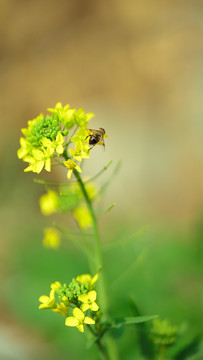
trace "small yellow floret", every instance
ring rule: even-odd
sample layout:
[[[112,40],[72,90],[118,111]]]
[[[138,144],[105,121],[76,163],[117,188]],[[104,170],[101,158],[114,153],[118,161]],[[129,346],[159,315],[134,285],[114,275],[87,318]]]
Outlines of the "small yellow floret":
[[[53,213],[57,212],[58,208],[58,195],[55,191],[51,190],[48,190],[48,192],[40,197],[40,208],[43,215],[49,215]]]
[[[47,248],[51,248],[56,249],[59,247],[60,243],[60,238],[58,233],[55,229],[51,228],[45,228],[44,231],[43,246]]]
[[[97,272],[93,277],[89,274],[84,274],[77,276],[76,280],[81,283],[86,284],[88,284],[89,282],[90,288],[91,289],[92,289],[99,276],[99,275]]]
[[[82,311],[86,312],[89,308],[92,311],[97,311],[99,308],[95,301],[97,296],[97,294],[95,290],[93,290],[87,293],[88,294],[83,294],[78,297],[79,301],[81,301],[83,303],[82,306]]]
[[[89,212],[86,208],[82,206],[79,206],[74,210],[73,215],[77,221],[80,227],[80,228],[84,229],[88,228],[92,226],[92,220],[91,216]]]
[[[64,164],[67,168],[68,169],[67,178],[70,179],[73,171],[75,169],[79,172],[81,172],[82,171],[80,167],[72,160],[68,159],[68,160],[63,162]]]
[[[86,324],[95,324],[95,321],[87,316],[86,318],[83,312],[83,311],[76,307],[73,311],[73,317],[70,317],[66,318],[65,325],[68,326],[73,327],[77,327],[80,332],[84,332],[85,323]]]

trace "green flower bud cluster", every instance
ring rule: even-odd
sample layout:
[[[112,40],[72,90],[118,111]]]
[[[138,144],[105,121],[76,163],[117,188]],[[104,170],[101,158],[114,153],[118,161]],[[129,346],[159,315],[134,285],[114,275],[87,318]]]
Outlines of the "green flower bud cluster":
[[[77,301],[78,297],[83,294],[85,294],[87,293],[89,289],[89,284],[79,283],[74,277],[69,285],[65,284],[57,289],[57,292],[60,302],[64,296],[66,296],[70,302],[74,302],[74,300]]]
[[[60,128],[59,120],[52,116],[48,116],[40,118],[34,125],[32,129],[30,131],[30,136],[27,137],[27,140],[35,147],[39,146],[39,141],[44,137],[52,141],[52,140],[56,140],[56,137],[58,133],[59,133],[61,129]]]
[[[160,321],[159,319],[155,319],[153,322],[153,326],[151,330],[153,340],[154,344],[162,346],[169,346],[175,343],[176,339],[177,329],[177,327],[170,325],[170,323],[166,320]]]

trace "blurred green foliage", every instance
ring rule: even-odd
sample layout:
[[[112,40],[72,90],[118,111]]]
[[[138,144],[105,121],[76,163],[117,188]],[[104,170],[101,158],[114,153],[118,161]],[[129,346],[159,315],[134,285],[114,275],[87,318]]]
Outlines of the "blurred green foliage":
[[[108,240],[115,242],[123,239],[129,238],[128,242],[112,250],[105,249],[105,266],[106,276],[108,280],[112,311],[115,316],[128,316],[137,315],[132,308],[132,298],[137,305],[141,315],[158,314],[162,318],[168,318],[176,326],[186,328],[186,332],[192,337],[202,333],[202,320],[200,316],[201,307],[200,298],[200,287],[202,276],[202,265],[198,262],[199,252],[195,245],[195,235],[193,241],[177,230],[150,228],[138,238],[132,238],[132,225],[117,230],[113,239]],[[38,296],[49,293],[49,284],[55,281],[66,282],[71,280],[75,276],[80,273],[89,271],[85,258],[70,246],[63,243],[62,248],[57,251],[43,249],[40,242],[41,230],[38,226],[32,225],[23,229],[19,240],[11,250],[9,261],[13,269],[4,285],[4,299],[13,313],[31,325],[46,338],[51,340],[57,348],[71,354],[73,360],[81,356],[90,359],[95,359],[94,348],[85,352],[85,341],[77,332],[71,331],[64,326],[64,318],[38,310]],[[122,356],[131,360],[136,348],[138,358],[142,359],[136,344],[139,339],[141,328],[134,326],[130,326],[115,332]],[[150,335],[150,323],[143,329]],[[109,236],[104,232],[105,237]]]
[[[159,225],[154,224],[143,230],[131,223],[125,224],[122,219],[113,219],[110,226],[101,226],[101,237],[105,240],[103,244],[104,254],[104,266],[111,302],[111,312],[116,317],[158,314],[161,319],[167,319],[179,329],[176,344],[169,349],[169,355],[176,360],[193,359],[202,359],[192,355],[201,351],[202,323],[202,299],[203,295],[202,282],[203,275],[202,262],[203,249],[202,245],[203,231],[200,213],[193,228],[189,230],[178,224],[167,223]],[[1,245],[7,248],[6,254],[3,264],[3,277],[1,299],[12,316],[26,327],[32,328],[46,342],[50,342],[55,349],[54,355],[49,355],[49,359],[55,360],[60,357],[65,356],[72,360],[80,358],[92,360],[96,358],[96,350],[94,346],[87,350],[85,338],[76,330],[70,329],[64,326],[64,318],[56,314],[38,310],[40,295],[49,293],[49,284],[56,281],[69,282],[74,277],[81,273],[88,273],[89,269],[85,256],[74,248],[64,236],[60,250],[47,250],[42,247],[42,230],[48,220],[40,214],[38,200],[44,189],[33,183],[30,176],[23,176],[21,165],[15,167],[16,179],[15,186],[4,179],[10,178],[13,167],[12,159],[2,165],[1,210],[5,210],[2,219],[3,238],[9,240]],[[150,359],[151,346],[149,341],[152,322],[142,324],[130,325],[114,331],[121,357],[130,360],[135,358],[139,360]],[[34,356],[33,360],[41,360]]]

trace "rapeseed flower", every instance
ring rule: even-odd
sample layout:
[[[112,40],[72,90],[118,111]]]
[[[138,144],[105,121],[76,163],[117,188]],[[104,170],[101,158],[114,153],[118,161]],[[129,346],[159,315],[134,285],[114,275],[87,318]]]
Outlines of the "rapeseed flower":
[[[54,191],[52,190],[48,190],[48,192],[40,197],[39,204],[40,202],[40,208],[43,215],[49,215],[53,213],[57,212],[59,205],[59,198],[58,194]]]
[[[90,147],[89,142],[89,136],[91,132],[87,127],[90,120],[94,115],[93,113],[85,113],[83,109],[71,109],[69,105],[62,106],[62,105],[59,101],[54,108],[47,108],[50,114],[48,115],[41,114],[32,120],[28,120],[28,127],[21,130],[24,136],[20,138],[20,148],[17,152],[18,158],[29,164],[27,168],[23,171],[27,172],[31,171],[38,174],[44,169],[49,172],[51,171],[52,161],[54,165],[58,165],[62,163],[55,158],[57,157],[62,157],[68,170],[67,178],[70,179],[74,169],[81,173],[81,169],[75,161],[80,162],[84,159],[89,158]],[[75,148],[67,149],[71,143],[75,145]],[[69,136],[69,130],[74,128],[72,132],[73,137]],[[76,135],[73,134],[77,131]]]
[[[92,226],[92,220],[91,216],[89,212],[83,205],[79,206],[73,211],[73,215],[76,220],[77,220],[78,224],[81,229],[86,229]]]
[[[85,285],[89,287],[89,289],[92,289],[93,288],[95,284],[98,279],[99,275],[97,272],[93,277],[89,274],[84,274],[77,276],[76,280],[80,283]]]
[[[81,172],[82,171],[80,167],[72,160],[68,159],[68,160],[63,162],[64,164],[67,168],[68,169],[67,178],[70,179],[73,171],[74,169],[78,171],[79,172]]]
[[[59,247],[60,243],[60,239],[59,234],[55,229],[51,228],[45,228],[44,231],[43,246],[47,248],[57,249]]]
[[[97,294],[95,290],[92,290],[86,294],[83,294],[78,297],[78,300],[82,302],[83,303],[81,308],[83,312],[84,312],[90,309],[92,311],[97,311],[99,308],[95,301],[97,296]]]
[[[84,312],[80,309],[77,306],[73,311],[73,317],[70,317],[66,318],[65,323],[66,326],[75,327],[77,327],[80,332],[84,332],[85,324],[95,324],[95,321],[89,317],[85,316]]]

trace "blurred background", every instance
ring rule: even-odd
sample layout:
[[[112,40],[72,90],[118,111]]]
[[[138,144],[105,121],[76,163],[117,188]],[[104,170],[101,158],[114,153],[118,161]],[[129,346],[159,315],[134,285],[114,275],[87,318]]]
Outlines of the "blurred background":
[[[0,257],[1,292],[0,297],[0,360],[21,360],[58,359],[65,355],[68,359],[89,358],[96,359],[93,348],[89,353],[85,349],[85,340],[74,331],[65,328],[63,319],[47,312],[41,312],[37,309],[39,296],[48,293],[50,281],[68,281],[79,273],[89,272],[86,261],[69,245],[55,252],[43,249],[41,243],[43,226],[51,222],[40,214],[38,199],[45,189],[33,182],[34,174],[23,173],[24,164],[17,159],[16,152],[19,147],[20,130],[27,122],[59,101],[95,114],[90,126],[94,128],[104,127],[108,135],[105,152],[101,147],[95,147],[85,169],[85,175],[94,175],[110,161],[114,160],[108,171],[97,182],[101,186],[112,173],[117,164],[121,159],[121,166],[108,188],[102,203],[104,209],[116,201],[116,207],[100,219],[100,230],[104,242],[127,239],[144,227],[149,227],[142,235],[114,252],[112,265],[112,252],[105,253],[105,263],[111,289],[112,303],[116,302],[115,314],[120,316],[129,310],[126,297],[126,291],[135,299],[143,314],[158,314],[169,319],[177,326],[187,325],[192,334],[201,333],[202,329],[201,319],[203,307],[202,272],[203,235],[202,214],[203,205],[202,158],[202,136],[203,44],[203,3],[199,0],[154,1],[110,0],[97,1],[87,0],[17,0],[0,0],[0,106],[1,110],[0,175],[1,248]],[[126,348],[129,340],[132,348],[137,335],[126,329],[126,334],[120,344],[120,352],[126,355]],[[65,181],[65,174],[55,174],[55,179]],[[128,355],[128,359],[133,359],[133,351]],[[128,272],[129,263],[133,264]]]

